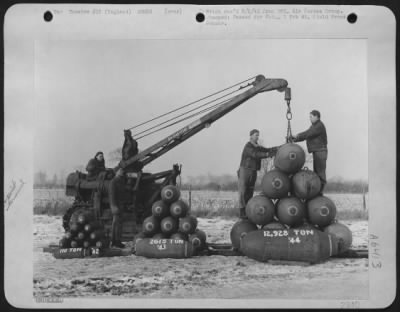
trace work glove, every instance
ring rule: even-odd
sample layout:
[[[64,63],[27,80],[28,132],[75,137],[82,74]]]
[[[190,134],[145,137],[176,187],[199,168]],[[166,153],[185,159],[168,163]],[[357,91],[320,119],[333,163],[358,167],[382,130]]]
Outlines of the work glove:
[[[286,137],[287,138],[289,142],[296,142],[296,136],[294,136],[290,135],[292,136]]]
[[[278,150],[278,147],[272,147],[268,153],[268,156],[271,157],[275,156]]]

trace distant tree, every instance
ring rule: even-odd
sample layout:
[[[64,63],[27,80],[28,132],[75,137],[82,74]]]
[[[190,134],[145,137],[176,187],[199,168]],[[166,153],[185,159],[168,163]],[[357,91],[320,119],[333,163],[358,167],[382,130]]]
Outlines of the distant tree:
[[[46,172],[42,171],[39,171],[34,174],[34,185],[40,187],[42,187],[46,185],[47,180],[47,176]]]
[[[205,190],[219,191],[221,190],[221,186],[217,183],[213,182],[210,182],[204,185],[204,187]]]
[[[57,184],[61,186],[65,185],[66,181],[66,173],[64,169],[62,170],[61,170],[58,176],[58,180]]]
[[[57,174],[54,174],[52,179],[50,183],[52,187],[56,187],[58,183],[57,183],[58,181]]]
[[[232,191],[237,191],[237,177],[232,175],[223,175],[219,176],[215,175],[208,175],[208,178],[204,175],[199,176],[192,176],[188,178],[185,178],[181,186],[181,189],[188,190],[190,186],[192,190],[194,190]],[[328,179],[324,192],[329,193],[368,193],[368,181],[360,180],[346,180],[339,176],[336,176]],[[261,191],[261,182],[264,174],[258,174],[255,190],[257,192]],[[207,178],[213,179],[211,181]]]
[[[107,160],[111,162],[119,162],[122,158],[122,147],[119,147],[108,153],[108,158]]]
[[[74,166],[74,170],[80,171],[81,172],[85,172],[86,170],[84,165],[80,164],[81,165],[76,165]]]

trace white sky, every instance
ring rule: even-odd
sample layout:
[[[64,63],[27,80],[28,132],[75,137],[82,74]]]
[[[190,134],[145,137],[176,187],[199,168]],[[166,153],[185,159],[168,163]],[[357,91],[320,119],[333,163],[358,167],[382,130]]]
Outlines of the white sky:
[[[284,78],[292,89],[293,128],[294,134],[309,128],[309,112],[313,109],[320,109],[328,134],[328,147],[329,151],[327,173],[328,178],[338,175],[349,179],[368,178],[368,121],[366,44],[365,40],[321,39],[268,39],[262,40],[143,40],[85,41],[41,41],[37,43],[35,53],[36,126],[35,131],[34,165],[35,171],[44,170],[49,174],[73,171],[77,165],[84,165],[99,150],[105,151],[107,165],[112,165],[107,159],[107,153],[122,145],[124,129],[160,114],[261,73],[268,78]],[[182,163],[184,177],[210,173],[215,174],[235,174],[239,164],[241,152],[251,129],[259,128],[264,146],[283,145],[287,125],[285,117],[286,107],[283,93],[272,91],[257,95],[212,125],[150,164],[145,170],[153,172],[171,169],[173,163]],[[164,138],[174,130],[170,129],[139,141],[139,148],[144,149]]]

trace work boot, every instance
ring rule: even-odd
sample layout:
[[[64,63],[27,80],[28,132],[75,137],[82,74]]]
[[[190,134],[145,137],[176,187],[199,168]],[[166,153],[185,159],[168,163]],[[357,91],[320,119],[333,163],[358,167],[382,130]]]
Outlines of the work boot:
[[[246,212],[245,213],[245,208],[240,208],[239,211],[239,218],[242,219],[247,219]]]
[[[113,243],[112,241],[111,247],[115,247],[120,248],[122,249],[126,247],[125,244],[124,244],[120,241],[114,241]]]

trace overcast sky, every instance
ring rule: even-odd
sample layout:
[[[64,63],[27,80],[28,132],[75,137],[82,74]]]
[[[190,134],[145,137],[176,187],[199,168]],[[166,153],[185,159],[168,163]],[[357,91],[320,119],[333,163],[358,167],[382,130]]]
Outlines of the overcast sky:
[[[328,132],[328,151],[327,177],[340,176],[349,179],[368,178],[368,121],[366,47],[366,40],[320,39],[268,39],[260,40],[148,40],[84,41],[41,41],[36,44],[35,55],[35,90],[36,114],[34,166],[35,171],[44,170],[49,174],[72,171],[79,165],[86,166],[87,161],[99,150],[105,151],[106,165],[112,166],[107,154],[122,145],[124,129],[258,74],[262,74],[269,78],[284,78],[292,89],[293,132],[297,133],[310,127],[309,112],[313,109],[319,109]],[[260,138],[265,146],[283,145],[287,126],[285,117],[286,107],[283,93],[272,91],[257,95],[212,125],[150,164],[145,170],[153,172],[170,169],[174,163],[183,164],[183,177],[204,174],[235,174],[238,167],[242,150],[251,129],[258,128],[261,132]],[[139,141],[139,149],[145,149],[182,126],[170,129]]]

